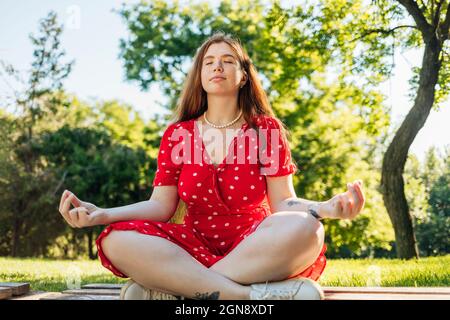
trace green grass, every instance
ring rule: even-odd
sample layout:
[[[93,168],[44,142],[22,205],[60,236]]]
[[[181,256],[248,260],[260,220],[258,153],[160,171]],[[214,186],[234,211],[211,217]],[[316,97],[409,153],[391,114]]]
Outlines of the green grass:
[[[444,256],[422,258],[418,260],[382,259],[344,259],[328,260],[327,266],[319,281],[322,286],[371,286],[394,287],[404,286],[411,287],[427,287],[450,286],[450,255]]]
[[[327,266],[319,282],[323,286],[406,286],[417,287],[450,286],[450,255],[445,256],[424,258],[417,261],[403,261],[396,259],[371,259],[353,260],[349,259],[329,260]],[[62,291],[77,285],[77,277],[81,285],[89,283],[123,283],[127,279],[117,278],[97,261],[79,260],[74,261],[64,260],[0,258],[0,282],[30,282],[32,290],[57,291]]]
[[[57,291],[61,291],[76,287],[78,283],[82,285],[89,283],[121,283],[126,282],[126,279],[116,277],[109,271],[102,266],[99,261],[83,260],[54,260],[27,258],[25,259],[0,257],[0,282],[29,282],[32,290]]]

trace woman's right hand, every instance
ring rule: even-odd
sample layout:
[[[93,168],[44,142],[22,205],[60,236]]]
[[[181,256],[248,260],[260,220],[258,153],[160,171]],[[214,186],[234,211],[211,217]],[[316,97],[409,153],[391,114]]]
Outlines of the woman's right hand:
[[[60,202],[59,211],[68,224],[72,227],[76,228],[80,228],[98,225],[102,225],[107,224],[107,213],[105,209],[99,208],[93,204],[88,202],[82,201],[75,196],[71,191],[65,190],[62,195]],[[69,211],[71,203],[75,207]]]

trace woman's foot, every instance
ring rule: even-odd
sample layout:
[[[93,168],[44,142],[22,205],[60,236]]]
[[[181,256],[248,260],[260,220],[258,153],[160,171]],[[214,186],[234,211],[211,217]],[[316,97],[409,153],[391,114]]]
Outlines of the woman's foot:
[[[184,300],[184,297],[169,294],[150,289],[145,288],[140,285],[131,279],[122,287],[120,295],[120,300]]]
[[[250,299],[253,300],[324,300],[324,294],[322,289],[318,283],[308,278],[300,278],[302,277],[293,279],[276,282],[271,282],[252,284],[251,286]]]

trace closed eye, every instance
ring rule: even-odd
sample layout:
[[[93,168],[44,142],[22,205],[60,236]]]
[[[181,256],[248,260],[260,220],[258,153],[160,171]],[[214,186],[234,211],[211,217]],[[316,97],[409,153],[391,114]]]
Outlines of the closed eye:
[[[231,61],[225,61],[225,63],[234,63]],[[205,64],[208,65],[212,64],[212,62],[208,62],[208,63]]]

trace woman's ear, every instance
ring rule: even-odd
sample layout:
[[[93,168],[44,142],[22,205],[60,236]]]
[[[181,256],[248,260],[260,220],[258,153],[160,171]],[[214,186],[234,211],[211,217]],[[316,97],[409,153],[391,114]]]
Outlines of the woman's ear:
[[[247,81],[247,74],[244,70],[243,74],[244,73],[243,77],[242,78],[243,84],[244,86]]]

